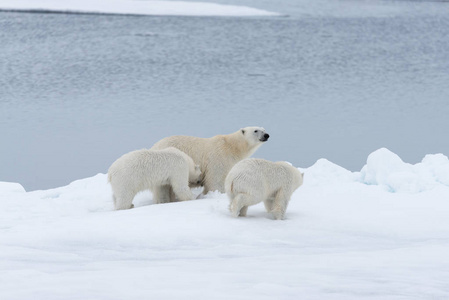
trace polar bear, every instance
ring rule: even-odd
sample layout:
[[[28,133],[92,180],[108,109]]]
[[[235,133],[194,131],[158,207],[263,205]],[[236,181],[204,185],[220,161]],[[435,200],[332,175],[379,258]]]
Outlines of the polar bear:
[[[112,186],[114,205],[116,210],[133,208],[132,203],[133,199],[138,192],[149,189],[153,192],[154,199],[156,203],[163,203],[174,199],[169,197],[169,195],[160,195],[160,190],[169,186],[180,201],[195,199],[189,187],[189,182],[193,185],[199,184],[201,179],[201,172],[199,166],[194,164],[193,160],[188,155],[176,148],[170,147],[162,150],[151,150],[145,149],[133,151],[122,156],[115,161],[110,167],[108,171],[108,180]]]
[[[217,190],[223,194],[225,191],[224,184],[226,176],[232,167],[241,160],[250,157],[262,144],[268,140],[269,134],[261,127],[245,127],[233,133],[225,135],[219,135],[209,138],[203,138],[188,136],[173,136],[165,138],[156,143],[151,149],[163,149],[169,147],[174,147],[179,149],[191,157],[195,163],[199,165],[203,173],[203,179],[202,183],[204,187],[203,194],[207,194],[208,192]]]
[[[248,206],[256,204],[263,201],[267,212],[272,213],[276,220],[283,219],[288,203],[293,192],[303,184],[303,174],[299,170],[288,163],[284,162],[273,162],[262,159],[249,158],[241,161],[234,166],[226,177],[225,185],[227,194],[230,200],[230,204],[229,208],[233,216],[246,216]]]

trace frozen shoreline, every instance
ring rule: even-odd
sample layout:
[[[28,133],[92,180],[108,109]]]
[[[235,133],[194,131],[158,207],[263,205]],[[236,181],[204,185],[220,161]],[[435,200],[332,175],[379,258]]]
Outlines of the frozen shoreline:
[[[13,11],[36,12],[69,13],[119,14],[134,15],[160,15],[183,16],[233,16],[237,17],[248,16],[280,16],[280,14],[263,10],[243,6],[225,5],[212,3],[198,2],[168,1],[143,1],[121,0],[114,0],[102,1],[98,0],[62,1],[52,0],[42,1],[20,0],[5,0],[0,2],[0,10]]]

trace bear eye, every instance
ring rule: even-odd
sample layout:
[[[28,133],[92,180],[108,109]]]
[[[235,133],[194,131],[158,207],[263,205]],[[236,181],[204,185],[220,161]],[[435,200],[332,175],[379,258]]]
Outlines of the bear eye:
[[[253,131],[256,133],[259,131],[257,130]]]

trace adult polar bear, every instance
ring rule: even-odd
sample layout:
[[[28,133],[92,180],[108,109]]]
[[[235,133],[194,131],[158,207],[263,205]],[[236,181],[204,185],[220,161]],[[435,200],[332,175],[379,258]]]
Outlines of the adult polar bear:
[[[175,147],[189,155],[200,168],[203,174],[203,180],[202,182],[204,187],[203,194],[207,194],[208,192],[217,190],[223,194],[225,191],[224,183],[227,175],[231,168],[238,162],[251,156],[262,144],[268,140],[269,134],[261,127],[245,127],[233,133],[225,135],[219,135],[209,138],[203,138],[188,136],[173,136],[165,138],[156,143],[151,149],[163,149],[169,147]]]

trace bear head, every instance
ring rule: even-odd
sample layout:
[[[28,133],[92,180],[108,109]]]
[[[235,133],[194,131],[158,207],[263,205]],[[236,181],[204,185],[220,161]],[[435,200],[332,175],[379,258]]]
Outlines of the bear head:
[[[201,170],[199,165],[195,165],[193,169],[191,168],[189,172],[189,186],[192,187],[197,187],[202,185],[203,178]]]
[[[259,144],[267,141],[269,137],[269,133],[266,133],[265,129],[261,127],[245,127],[240,130],[241,134],[243,135],[250,146],[255,146]]]

